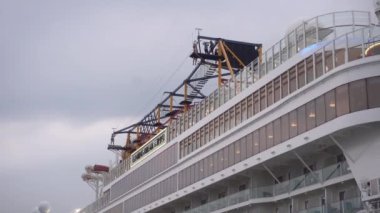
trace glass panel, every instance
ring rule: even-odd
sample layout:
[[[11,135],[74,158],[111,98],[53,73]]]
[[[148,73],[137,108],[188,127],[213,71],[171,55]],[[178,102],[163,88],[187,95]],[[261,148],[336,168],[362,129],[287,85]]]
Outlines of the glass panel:
[[[309,46],[316,43],[316,19],[312,19],[307,22],[305,26],[306,36],[306,45]]]
[[[266,59],[267,73],[270,72],[273,68],[273,56],[272,49],[268,49],[270,50],[266,51]]]
[[[366,88],[366,84],[365,80],[360,80],[356,81],[349,83],[350,104],[351,113],[352,112],[353,112],[365,109],[367,108],[367,99]]]
[[[273,123],[270,123],[266,125],[266,131],[267,131],[266,133],[267,137],[266,135],[267,139],[266,139],[267,141],[267,147],[266,147],[267,149],[273,146],[274,144],[274,136],[273,127]]]
[[[298,111],[294,110],[289,113],[289,123],[290,129],[289,134],[290,132],[290,138],[297,136],[298,123],[297,120],[297,112]]]
[[[304,48],[305,47],[304,32],[304,23],[301,24],[303,25],[301,25],[296,29],[297,35],[297,52],[298,52]]]
[[[335,65],[336,67],[341,65],[345,63],[346,47],[346,36],[344,36],[339,38],[334,41],[335,49]]]
[[[230,129],[229,114],[229,110],[227,110],[224,114],[224,132],[228,131]]]
[[[326,114],[326,121],[328,121],[336,117],[336,107],[335,94],[335,90],[331,90],[325,94],[325,98]]]
[[[348,84],[346,84],[336,88],[336,106],[337,116],[340,116],[349,113],[349,99],[348,88]]]
[[[354,21],[355,25],[370,25],[370,14],[367,12],[354,11],[353,13],[354,17]]]
[[[367,83],[368,99],[369,108],[371,108],[380,107],[380,77],[375,77],[367,79]]]
[[[283,39],[280,41],[281,45],[281,63],[282,63],[287,60],[287,51],[288,53],[287,48],[287,44],[286,40],[287,41],[286,39]]]
[[[315,102],[316,104],[316,125],[318,126],[324,123],[326,119],[325,104],[325,100],[323,95],[319,97],[318,97]]]
[[[254,154],[256,154],[260,152],[260,143],[259,145],[260,140],[259,135],[259,131],[257,130],[253,132],[253,146],[254,144],[253,150]]]
[[[304,87],[303,86],[305,85],[306,78],[305,71],[305,64],[303,60],[302,62],[300,62],[297,66],[297,72],[298,88]]]
[[[235,105],[235,113],[236,125],[240,124],[241,122],[241,103],[239,103]]]
[[[235,127],[235,112],[234,107],[231,107],[230,111],[229,109],[230,121],[230,129],[234,127]]]
[[[278,43],[274,45],[273,50],[273,54],[274,68],[278,67],[280,64],[280,43]]]
[[[253,94],[254,108],[254,114],[257,114],[260,110],[260,105],[258,92],[256,92]]]
[[[307,118],[306,122],[307,130],[309,130],[315,127],[316,123],[316,116],[315,101],[313,100],[306,104],[306,110]]]
[[[260,137],[260,143],[259,141],[260,147],[260,152],[261,152],[267,149],[266,145],[267,141],[266,127],[264,126],[265,127],[261,127],[259,131]]]
[[[334,68],[333,65],[333,53],[334,49],[333,47],[333,43],[330,43],[330,44],[324,47],[325,66],[325,71],[328,72]]]
[[[289,139],[289,119],[288,114],[281,116],[281,135],[282,141],[285,141]]]
[[[248,134],[246,138],[247,144],[247,157],[251,157],[253,154],[253,134]]]
[[[356,31],[347,35],[348,49],[348,61],[353,61],[362,58],[362,43],[363,39],[362,36],[362,31]]]
[[[297,88],[297,80],[296,67],[292,67],[289,72],[289,82],[290,80],[289,89],[290,93],[293,93]]]
[[[265,86],[261,88],[260,91],[260,110],[261,110],[265,109],[267,105],[266,102],[266,90]]]
[[[273,139],[274,141],[274,145],[280,144],[281,142],[281,121],[279,117],[278,119],[276,119],[273,123],[273,131],[274,135]]]
[[[228,150],[229,146],[228,146],[224,148],[223,151],[223,167],[224,169],[228,167],[229,156],[228,155],[229,151]]]
[[[288,58],[291,58],[294,54],[295,56],[296,50],[296,38],[295,31],[293,31],[289,33],[287,39],[288,37]]]
[[[229,145],[228,148],[229,151],[228,156],[228,166],[232,166],[234,164],[235,152],[234,143],[233,143]]]
[[[242,121],[245,121],[247,118],[247,99],[244,99],[241,103],[241,117]]]
[[[274,102],[276,102],[280,100],[281,96],[281,92],[280,88],[281,84],[280,86],[281,82],[280,77],[279,77],[275,79],[274,82]]]
[[[251,95],[247,97],[247,114],[248,118],[249,118],[253,116],[253,96]]]
[[[298,134],[300,134],[306,131],[306,109],[305,105],[302,106],[297,109],[298,131]]]
[[[240,148],[241,156],[241,160],[245,160],[247,157],[247,144],[246,137],[244,137],[240,139],[240,145],[241,143]]]
[[[334,36],[334,31],[333,26],[334,28],[333,21],[333,15],[331,14],[326,14],[328,15],[319,16],[318,19],[318,33],[319,41],[326,40],[331,40]]]
[[[307,83],[309,83],[314,80],[313,60],[313,56],[311,56],[307,58],[306,61],[306,67],[307,79]]]
[[[234,163],[237,163],[241,161],[241,145],[240,140],[239,140],[235,142],[234,145],[234,151],[235,149],[234,156],[235,154],[234,159]]]
[[[267,84],[267,105],[269,106],[273,104],[273,82],[269,82],[271,83]]]
[[[289,91],[288,76],[288,72],[285,72],[285,73],[281,75],[282,91],[282,98],[286,97],[287,96]]]
[[[317,78],[323,75],[323,63],[322,50],[318,50],[314,55],[315,59],[315,66],[316,78]]]

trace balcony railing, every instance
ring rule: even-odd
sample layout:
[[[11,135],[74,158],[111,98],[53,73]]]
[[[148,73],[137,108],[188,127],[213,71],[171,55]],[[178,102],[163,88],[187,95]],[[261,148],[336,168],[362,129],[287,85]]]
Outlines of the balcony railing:
[[[292,192],[292,191],[316,184],[320,182],[324,182],[333,179],[350,173],[347,162],[342,162],[324,168],[313,172],[313,174],[309,173],[278,184],[273,185],[247,189],[234,194],[229,195],[223,198],[212,201],[208,203],[192,209],[185,212],[189,213],[199,213],[216,211],[216,210],[224,208],[253,199],[266,198],[280,195]]]
[[[217,89],[199,103],[194,106],[188,111],[180,115],[178,119],[171,123],[169,127],[169,132],[176,128],[176,131],[169,133],[169,140],[173,139],[208,115],[210,113],[218,108],[270,72],[306,48],[312,47],[318,43],[323,45],[323,42],[330,41],[348,33],[371,25],[369,12],[355,11],[348,11],[344,12],[336,12],[318,16],[304,22],[291,31],[282,39],[263,53],[262,62],[258,58],[242,69],[235,77],[228,80],[222,87]]]

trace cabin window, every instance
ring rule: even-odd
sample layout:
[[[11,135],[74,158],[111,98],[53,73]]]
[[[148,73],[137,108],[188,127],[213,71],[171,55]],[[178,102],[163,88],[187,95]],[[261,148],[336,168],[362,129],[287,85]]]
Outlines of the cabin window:
[[[261,152],[265,150],[266,150],[267,136],[266,131],[266,127],[264,126],[263,128],[262,126],[259,130],[259,138],[260,142],[259,140],[260,152]]]
[[[297,116],[297,112],[298,111],[294,110],[289,113],[289,128],[290,126],[289,131],[290,129],[289,134],[290,138],[297,136],[298,125]]]
[[[365,80],[360,80],[356,81],[349,83],[350,104],[351,113],[352,112],[354,112],[368,108],[367,107],[367,99],[366,88],[366,84]]]
[[[246,152],[248,153],[246,154],[248,158],[249,157],[253,156],[253,134],[251,133],[252,134],[248,134],[246,137],[247,150]]]
[[[289,72],[290,85],[289,86],[290,93],[293,93],[297,88],[297,80],[296,67],[292,67]]]
[[[247,102],[247,116],[248,118],[252,117],[254,113],[253,108],[254,110],[253,105],[253,97],[251,94],[249,97],[248,95]]]
[[[297,76],[298,84],[298,88],[302,88],[305,84],[306,83],[305,66],[305,62],[304,61],[300,62],[297,66]]]
[[[285,73],[281,75],[282,91],[282,95],[281,97],[283,98],[287,96],[289,92],[289,90],[288,85],[289,87],[288,80],[288,72]]]
[[[281,98],[281,81],[279,76],[278,79],[277,77],[274,81],[274,102],[276,102],[280,100]]]
[[[316,110],[316,125],[318,126],[324,123],[325,123],[326,118],[325,105],[325,100],[323,95],[319,97],[315,100]]]
[[[281,142],[281,119],[279,118],[277,119],[273,122],[273,137],[274,145],[280,144]]]
[[[267,84],[267,105],[269,106],[273,104],[274,95],[273,92],[273,80],[271,83]]]
[[[286,114],[281,117],[281,135],[282,141],[285,141],[289,139],[289,118],[288,114]]]
[[[253,132],[253,150],[254,154],[258,154],[260,151],[260,142],[259,131],[257,130]]]
[[[336,88],[336,110],[337,116],[340,116],[349,113],[349,97],[348,88],[348,84],[346,84]]]
[[[298,134],[300,134],[306,131],[306,109],[305,105],[302,106],[297,109],[297,113],[298,127],[297,125],[298,129]]]
[[[306,124],[307,130],[313,129],[316,125],[316,114],[315,101],[313,100],[306,104]]]
[[[260,112],[260,105],[259,96],[258,92],[257,92],[253,93],[254,111],[254,114],[258,114],[256,113]]]
[[[260,110],[261,110],[265,109],[267,105],[266,100],[266,88],[265,86],[261,88],[260,91]]]
[[[306,76],[307,83],[309,83],[314,80],[314,71],[313,60],[313,56],[311,56],[306,59],[306,72],[307,78]]]
[[[336,107],[335,94],[335,90],[331,90],[325,94],[325,98],[326,114],[326,121],[328,121],[334,119],[336,116]]]
[[[266,147],[267,149],[273,146],[274,144],[274,137],[273,126],[273,122],[272,122],[266,125],[266,138],[267,142],[266,145],[267,145]]]
[[[380,77],[373,77],[369,79],[367,79],[368,100],[368,103],[370,108],[380,107]]]

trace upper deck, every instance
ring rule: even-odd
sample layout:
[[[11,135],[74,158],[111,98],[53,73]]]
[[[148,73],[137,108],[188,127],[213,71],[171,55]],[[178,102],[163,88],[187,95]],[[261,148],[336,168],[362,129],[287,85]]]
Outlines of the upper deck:
[[[258,114],[280,100],[288,97],[297,90],[335,68],[351,61],[370,56],[366,50],[378,42],[380,33],[379,27],[371,27],[369,12],[339,12],[316,17],[305,22],[290,32],[276,44],[264,52],[262,59],[257,59],[240,71],[235,77],[228,80],[222,87],[215,90],[200,103],[196,104],[187,111],[178,115],[177,119],[172,121],[167,128],[168,143],[132,168],[128,158],[111,170],[110,174],[106,178],[106,182],[110,185],[104,188],[108,191],[110,186],[116,185],[124,176],[131,175],[127,184],[129,188],[113,194],[122,194],[132,189],[136,186],[178,163],[186,161],[191,153],[214,141],[219,137],[238,126],[246,120]],[[144,174],[145,178],[135,180],[136,172],[141,178],[141,169],[148,167],[154,169],[150,173]],[[119,191],[116,186],[110,189]],[[162,156],[171,156],[170,159]]]

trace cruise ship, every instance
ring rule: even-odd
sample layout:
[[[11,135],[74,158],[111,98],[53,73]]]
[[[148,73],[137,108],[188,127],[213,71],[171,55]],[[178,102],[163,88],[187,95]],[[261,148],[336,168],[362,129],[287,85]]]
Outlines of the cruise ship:
[[[282,39],[269,48],[265,48],[260,44],[199,35],[192,45],[193,50],[190,56],[194,63],[194,69],[173,91],[165,92],[165,98],[138,122],[113,132],[108,149],[116,153],[118,157],[117,162],[110,167],[98,165],[88,166],[82,178],[96,189],[97,199],[79,212],[84,213],[140,213],[144,212],[161,213],[231,212],[276,213],[333,213],[380,212],[380,25],[374,22],[370,12],[356,11],[344,11],[326,14],[303,21],[288,31]],[[117,144],[115,137],[125,138],[125,143]]]

